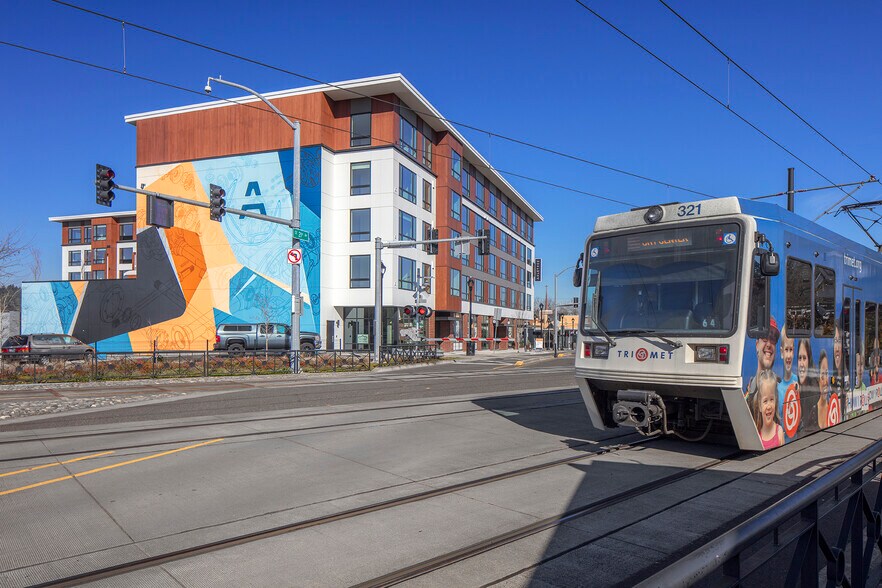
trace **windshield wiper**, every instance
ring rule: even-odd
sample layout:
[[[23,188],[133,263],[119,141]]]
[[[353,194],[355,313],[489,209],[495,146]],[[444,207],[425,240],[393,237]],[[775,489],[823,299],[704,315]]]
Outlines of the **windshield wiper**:
[[[594,324],[596,328],[603,336],[607,341],[610,347],[616,347],[616,342],[612,338],[608,332],[604,327],[599,319],[595,319],[591,319]]]
[[[650,335],[655,338],[659,339],[675,348],[679,348],[683,346],[682,342],[673,340],[658,334],[652,329],[627,329],[623,330],[618,330],[613,333],[621,337],[640,335]]]

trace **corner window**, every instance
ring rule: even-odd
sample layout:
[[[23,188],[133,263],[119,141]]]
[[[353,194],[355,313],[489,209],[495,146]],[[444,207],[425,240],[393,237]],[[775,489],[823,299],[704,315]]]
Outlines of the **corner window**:
[[[416,221],[415,217],[402,211],[399,211],[399,240],[416,240]]]
[[[133,239],[133,223],[125,223],[119,225],[119,232],[120,240],[129,240]]]
[[[812,290],[812,277],[811,264],[792,258],[788,258],[786,268],[786,321],[787,337],[792,338],[810,335],[811,331],[812,307],[811,302]]]
[[[451,152],[451,173],[454,179],[461,180],[461,165],[462,163],[460,154],[457,151],[453,150]]]
[[[351,112],[350,147],[363,146],[367,146],[371,144],[371,102],[370,98],[351,100]]]
[[[417,200],[416,191],[416,174],[405,166],[400,164],[399,165],[399,195],[403,198],[415,204]]]
[[[416,261],[405,257],[399,257],[399,276],[398,287],[405,290],[412,291],[416,289]]]
[[[415,116],[412,112],[402,107],[399,110],[399,119],[400,123],[399,134],[399,145],[403,151],[412,157],[416,159],[417,151],[417,131],[415,125]]]
[[[459,270],[450,268],[450,294],[453,296],[461,296],[461,273]]]
[[[371,270],[370,255],[354,255],[350,257],[350,288],[370,288],[370,276]]]
[[[352,209],[350,212],[350,242],[361,242],[370,240],[371,222],[371,213],[370,209]]]
[[[371,190],[371,162],[359,162],[351,164],[351,187],[350,191],[351,195],[361,195],[370,194]]]
[[[457,193],[455,191],[451,191],[451,218],[454,220],[461,220],[461,196]]]

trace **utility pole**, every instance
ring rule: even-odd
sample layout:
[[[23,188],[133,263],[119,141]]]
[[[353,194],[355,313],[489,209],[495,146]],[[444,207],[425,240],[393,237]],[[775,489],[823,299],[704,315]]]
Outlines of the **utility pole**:
[[[467,345],[467,355],[474,355],[475,342],[471,341],[473,330],[472,322],[473,320],[473,310],[472,306],[473,302],[473,291],[474,281],[471,277],[467,280],[467,284],[469,292],[469,322],[468,320],[469,329]]]

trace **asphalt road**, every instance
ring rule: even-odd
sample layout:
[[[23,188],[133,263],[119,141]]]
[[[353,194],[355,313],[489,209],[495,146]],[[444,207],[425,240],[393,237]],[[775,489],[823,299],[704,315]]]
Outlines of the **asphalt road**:
[[[548,356],[509,356],[450,361],[433,365],[359,373],[305,374],[294,376],[247,378],[220,383],[211,381],[176,383],[161,382],[156,384],[157,390],[170,391],[185,389],[188,395],[175,398],[116,406],[111,409],[87,411],[10,422],[0,425],[0,432],[62,427],[270,412],[313,407],[441,397],[480,393],[495,394],[508,391],[515,393],[554,389],[567,390],[576,388],[572,368],[573,357],[552,358]],[[112,385],[95,392],[104,397],[115,390]],[[118,394],[129,394],[132,386],[118,386]],[[150,386],[139,388],[139,395],[149,395]],[[520,360],[524,365],[515,365]]]

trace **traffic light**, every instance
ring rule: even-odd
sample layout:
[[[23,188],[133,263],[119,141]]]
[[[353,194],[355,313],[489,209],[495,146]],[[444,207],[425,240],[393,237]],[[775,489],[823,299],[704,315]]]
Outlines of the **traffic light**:
[[[225,206],[226,203],[224,198],[225,194],[225,190],[219,186],[212,184],[210,186],[210,219],[216,221],[220,222],[225,214],[226,213]]]
[[[477,255],[488,255],[490,251],[490,233],[489,229],[481,229],[477,231],[476,236],[480,238],[477,244]]]
[[[429,255],[437,255],[439,250],[439,243],[428,243],[426,250]],[[439,233],[438,229],[430,229],[429,238],[431,240],[437,240],[439,237]]]
[[[96,202],[101,205],[110,207],[115,196],[113,190],[116,186],[113,180],[115,173],[111,168],[100,164],[96,164]]]
[[[533,270],[533,278],[535,282],[541,281],[541,267],[542,269],[541,259],[534,259]]]
[[[428,318],[432,316],[433,312],[432,308],[425,306],[421,305],[416,308],[417,315],[423,318]]]

